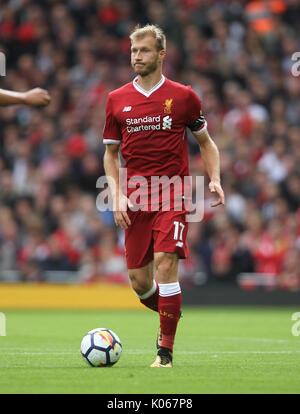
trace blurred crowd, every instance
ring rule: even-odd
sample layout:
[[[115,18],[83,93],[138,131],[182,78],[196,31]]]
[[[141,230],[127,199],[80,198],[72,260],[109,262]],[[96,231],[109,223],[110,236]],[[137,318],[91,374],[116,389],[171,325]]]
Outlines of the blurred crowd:
[[[167,36],[167,57],[164,68],[165,75],[171,79],[191,85],[201,98],[210,133],[220,149],[221,157],[222,181],[226,196],[226,208],[210,208],[210,193],[206,190],[204,219],[198,223],[191,223],[189,231],[190,258],[180,263],[181,281],[187,284],[217,282],[237,283],[239,274],[253,272],[261,274],[281,290],[300,290],[300,77],[292,75],[292,54],[300,49],[299,0],[228,1],[208,0],[42,0],[1,0],[0,13],[0,49],[6,55],[6,76],[1,78],[1,88],[22,91],[38,86],[48,89],[52,99],[48,108],[34,109],[23,106],[2,107],[0,111],[0,279],[10,270],[16,271],[21,281],[45,280],[45,271],[75,271],[79,281],[86,282],[102,280],[127,283],[122,232],[116,228],[111,212],[99,212],[96,208],[97,178],[104,175],[102,134],[107,93],[134,78],[129,64],[130,50],[129,34],[137,24],[153,23],[162,26]],[[198,145],[190,138],[190,170],[193,175],[205,174]]]

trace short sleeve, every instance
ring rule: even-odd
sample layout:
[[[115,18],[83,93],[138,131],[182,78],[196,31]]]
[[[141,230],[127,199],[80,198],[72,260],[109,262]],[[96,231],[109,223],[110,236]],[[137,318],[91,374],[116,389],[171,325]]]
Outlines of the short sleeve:
[[[108,95],[108,97],[106,105],[106,115],[105,124],[103,132],[103,143],[106,144],[119,144],[121,141],[122,137],[120,127],[118,122],[114,115],[113,110],[113,106],[112,99],[110,95]]]
[[[201,131],[202,133],[207,127],[207,123],[202,113],[202,106],[201,101],[197,94],[195,93],[191,87],[188,87],[187,110],[187,119],[186,124],[191,130],[191,131],[196,133]]]

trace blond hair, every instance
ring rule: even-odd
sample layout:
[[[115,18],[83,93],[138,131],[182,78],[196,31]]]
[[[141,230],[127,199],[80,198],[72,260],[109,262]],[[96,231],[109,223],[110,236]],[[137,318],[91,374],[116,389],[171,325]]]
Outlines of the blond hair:
[[[134,30],[130,35],[129,37],[131,41],[131,42],[135,39],[140,39],[148,35],[150,35],[156,39],[157,50],[161,50],[166,49],[166,37],[163,31],[159,26],[155,25],[148,24],[144,26],[137,25]]]

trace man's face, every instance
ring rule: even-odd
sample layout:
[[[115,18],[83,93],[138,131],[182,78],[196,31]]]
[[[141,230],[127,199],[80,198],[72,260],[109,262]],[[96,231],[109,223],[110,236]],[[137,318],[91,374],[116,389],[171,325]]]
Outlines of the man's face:
[[[156,39],[150,35],[146,35],[145,37],[133,40],[131,47],[131,64],[136,74],[137,74],[143,77],[148,75],[155,71],[162,62],[165,52],[164,50],[159,51],[157,50]]]

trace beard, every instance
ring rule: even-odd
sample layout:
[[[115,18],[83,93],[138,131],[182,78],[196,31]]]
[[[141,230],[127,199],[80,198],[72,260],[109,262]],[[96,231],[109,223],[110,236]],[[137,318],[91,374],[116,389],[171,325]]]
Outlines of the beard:
[[[133,68],[136,74],[140,75],[142,77],[148,76],[149,74],[154,73],[158,66],[158,61],[155,61],[150,63],[144,64],[144,65],[137,68],[134,64],[133,67]]]

